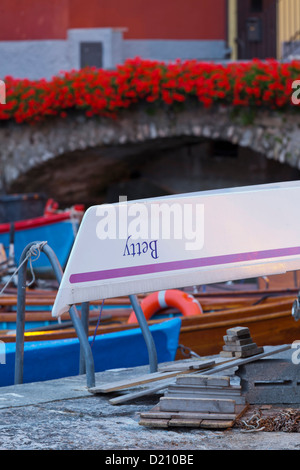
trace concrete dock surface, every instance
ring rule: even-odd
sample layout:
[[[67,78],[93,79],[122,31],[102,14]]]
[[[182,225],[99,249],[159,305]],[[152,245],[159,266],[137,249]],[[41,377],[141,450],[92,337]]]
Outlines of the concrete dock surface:
[[[165,429],[149,428],[139,424],[140,413],[148,411],[158,403],[162,394],[157,393],[132,400],[121,405],[113,405],[109,403],[109,398],[121,394],[116,392],[108,394],[92,394],[87,387],[85,374],[77,376],[42,382],[9,386],[0,388],[0,450],[98,450],[107,451],[111,456],[113,451],[126,451],[129,456],[131,451],[169,451],[177,454],[207,450],[300,450],[300,433],[270,432],[244,432],[240,429],[212,430],[189,428],[173,428]],[[128,369],[117,369],[96,373],[96,385],[149,373],[149,365]]]

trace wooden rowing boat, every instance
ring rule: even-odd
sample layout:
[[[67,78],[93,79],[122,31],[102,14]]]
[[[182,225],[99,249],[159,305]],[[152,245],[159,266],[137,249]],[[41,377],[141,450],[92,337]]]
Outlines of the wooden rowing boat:
[[[193,317],[182,317],[182,322],[179,339],[179,343],[201,356],[219,353],[224,343],[223,337],[227,329],[237,326],[247,326],[250,330],[252,338],[258,346],[269,345],[276,345],[290,343],[300,338],[300,324],[295,321],[291,314],[292,305],[299,291],[291,289],[282,291],[278,290],[243,291],[237,292],[208,293],[195,295],[197,299],[201,303],[204,313]],[[49,324],[53,319],[50,311],[38,311],[34,312],[29,310],[26,314],[27,330],[25,334],[25,341],[55,340],[65,338],[71,338],[77,336],[71,324],[68,315],[63,315],[63,325]],[[138,327],[138,324],[128,324],[127,320],[131,309],[129,299],[125,298],[111,299],[106,301],[106,309],[103,310],[100,324],[96,335],[123,331]],[[99,307],[96,302],[92,306],[90,313],[89,335],[93,337],[99,314]],[[45,300],[43,293],[36,292],[28,294],[26,307],[41,306]],[[8,328],[0,333],[0,340],[6,342],[15,342],[15,333]],[[15,312],[0,312],[0,320],[8,322],[15,322]],[[8,295],[4,301],[1,297],[2,308],[8,307],[12,308],[14,297]],[[31,328],[29,323],[33,321],[40,321],[49,322],[48,326]],[[47,302],[52,303],[56,293],[48,293]],[[165,315],[170,316],[178,313],[171,309],[163,311]],[[153,325],[161,321],[154,316],[148,323]],[[182,353],[178,351],[176,359],[182,358]]]

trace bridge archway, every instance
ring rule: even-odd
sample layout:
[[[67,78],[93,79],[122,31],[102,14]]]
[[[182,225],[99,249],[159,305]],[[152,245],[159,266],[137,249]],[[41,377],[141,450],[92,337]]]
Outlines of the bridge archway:
[[[15,180],[10,189],[14,192],[44,192],[66,206],[77,203],[83,203],[87,206],[104,202],[117,202],[120,196],[125,195],[129,200],[180,193],[222,188],[300,179],[300,171],[285,163],[278,162],[250,149],[223,140],[215,141],[210,139],[188,138],[183,136],[173,139],[162,139],[124,146],[115,146],[97,147],[62,155],[28,171]]]
[[[115,121],[94,118],[89,120],[81,116],[70,117],[65,120],[55,120],[36,126],[19,126],[10,124],[0,129],[2,141],[1,157],[3,170],[2,185],[8,192],[43,191],[64,205],[82,202],[87,205],[104,202],[115,202],[120,195],[127,195],[128,199],[158,196],[166,194],[296,179],[300,176],[299,118],[261,112],[251,124],[232,117],[229,109],[193,111],[188,110],[175,114],[158,112],[153,116],[141,111],[128,112]]]

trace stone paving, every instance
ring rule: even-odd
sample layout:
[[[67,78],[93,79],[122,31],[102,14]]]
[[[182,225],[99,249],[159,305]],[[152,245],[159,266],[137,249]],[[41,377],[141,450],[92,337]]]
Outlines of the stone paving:
[[[181,428],[175,429],[152,429],[139,425],[139,414],[152,408],[159,400],[159,395],[140,398],[115,407],[108,402],[111,395],[93,395],[87,390],[85,376],[79,376],[33,384],[26,384],[1,388],[0,395],[0,450],[103,450],[105,455],[112,455],[113,451],[126,451],[129,456],[131,451],[167,451],[186,454],[190,452],[197,458],[197,451],[208,450],[300,450],[299,433],[270,432],[245,432],[240,429],[221,431]],[[145,366],[133,369],[108,371],[96,374],[96,383],[117,380],[137,374],[143,374],[149,370]]]

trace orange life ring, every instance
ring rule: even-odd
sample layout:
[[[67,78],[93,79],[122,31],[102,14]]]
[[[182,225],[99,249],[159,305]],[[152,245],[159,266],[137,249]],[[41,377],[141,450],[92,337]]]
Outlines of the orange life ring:
[[[172,307],[176,308],[181,312],[183,316],[193,316],[203,314],[202,308],[200,304],[192,295],[182,291],[178,290],[166,290],[164,291],[155,292],[145,297],[141,302],[141,307],[145,317],[147,321],[157,312],[163,309],[168,307]],[[128,319],[128,323],[136,323],[137,319],[135,313],[132,311]]]

